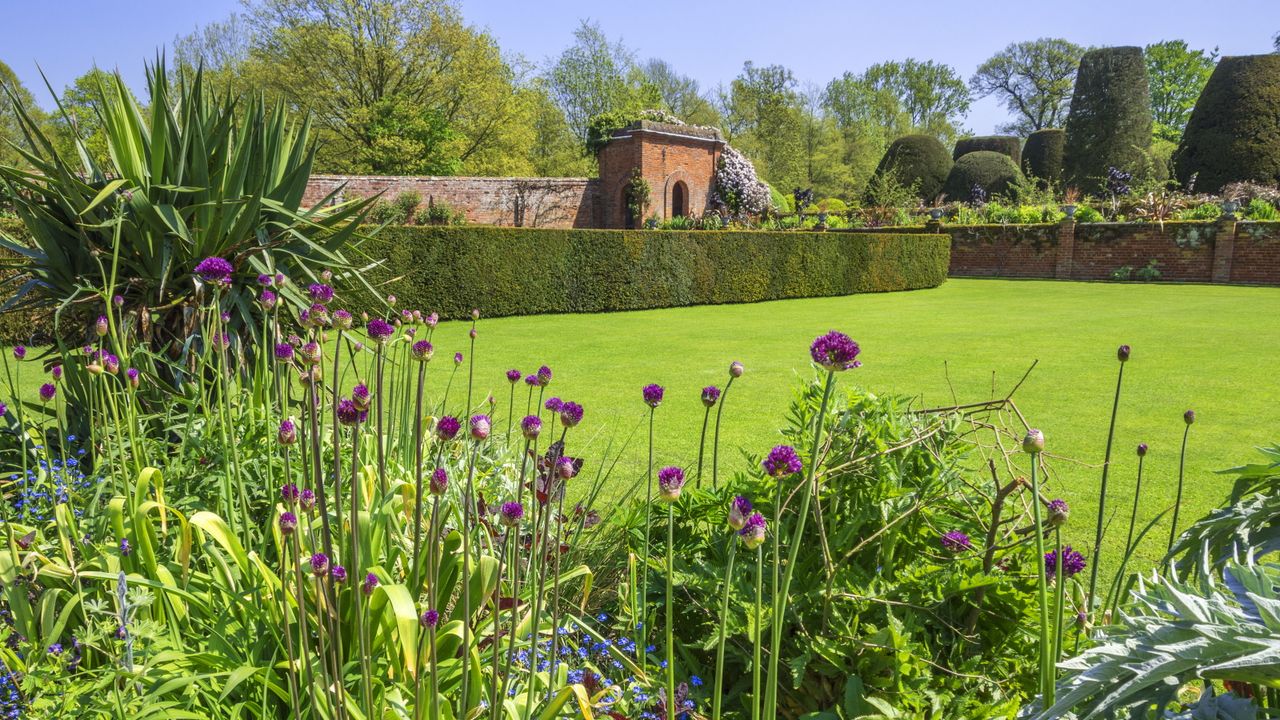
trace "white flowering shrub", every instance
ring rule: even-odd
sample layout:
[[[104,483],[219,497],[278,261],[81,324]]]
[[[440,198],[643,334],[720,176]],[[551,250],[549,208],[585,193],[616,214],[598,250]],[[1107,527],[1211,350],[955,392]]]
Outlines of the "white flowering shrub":
[[[770,188],[758,178],[754,167],[750,160],[741,153],[729,146],[725,146],[717,167],[714,179],[713,200],[714,207],[726,209],[733,214],[761,215],[769,209],[771,202]]]

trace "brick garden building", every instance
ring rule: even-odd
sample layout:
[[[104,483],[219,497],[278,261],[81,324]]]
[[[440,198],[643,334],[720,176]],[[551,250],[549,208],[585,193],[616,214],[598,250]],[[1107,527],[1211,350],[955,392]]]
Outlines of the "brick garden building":
[[[312,175],[303,204],[315,204],[339,188],[344,195],[366,197],[379,193],[389,200],[406,191],[420,194],[423,205],[443,203],[464,213],[469,223],[523,227],[566,228],[627,228],[640,226],[649,216],[664,220],[679,216],[702,216],[709,209],[712,181],[725,141],[715,129],[639,120],[615,132],[598,153],[599,178],[534,178]],[[627,188],[634,175],[643,178],[651,189],[644,218],[634,218],[628,209]]]

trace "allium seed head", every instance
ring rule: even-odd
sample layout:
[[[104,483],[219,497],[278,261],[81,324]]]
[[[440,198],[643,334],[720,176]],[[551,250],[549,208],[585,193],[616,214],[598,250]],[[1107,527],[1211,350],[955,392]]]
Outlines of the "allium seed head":
[[[968,535],[958,530],[952,530],[945,533],[941,536],[941,543],[944,549],[953,552],[959,552],[971,549],[972,545],[971,541]]]
[[[1038,429],[1033,428],[1028,431],[1024,437],[1022,444],[1023,451],[1029,454],[1035,454],[1043,451],[1045,444],[1045,440],[1043,432]]]
[[[310,513],[314,508],[316,504],[316,497],[314,491],[310,489],[304,489],[300,492],[299,501],[300,507],[306,512]]]
[[[417,361],[426,362],[432,358],[434,350],[432,343],[426,340],[419,340],[411,346],[412,355]]]
[[[429,487],[431,495],[442,495],[448,490],[448,476],[445,468],[437,467],[430,476],[429,483]]]
[[[583,417],[584,411],[582,406],[574,402],[564,402],[561,406],[559,412],[562,425],[566,427],[573,427],[580,423]]]
[[[207,257],[195,266],[194,273],[206,283],[215,284],[230,284],[231,276],[234,272],[234,266],[228,261],[219,257]]]
[[[297,440],[297,431],[296,426],[291,417],[282,421],[279,428],[277,437],[279,444],[286,446],[293,445]]]
[[[1148,447],[1146,443],[1139,443],[1137,446],[1137,456],[1142,457],[1146,455],[1148,451]]]
[[[544,387],[551,383],[553,375],[552,371],[547,365],[542,365],[536,372],[539,384]]]
[[[1117,359],[1122,363],[1126,362],[1130,358],[1131,350],[1130,345],[1124,344],[1119,346],[1117,353]]]
[[[442,416],[436,425],[436,434],[442,440],[451,440],[457,435],[461,428],[461,424],[457,417],[450,416]]]
[[[313,574],[318,578],[323,577],[328,574],[329,568],[329,557],[323,553],[314,553],[310,559],[310,563]]]
[[[437,626],[439,619],[439,612],[433,609],[427,609],[420,617],[419,622],[422,627],[428,629],[433,629]]]
[[[1190,409],[1185,412],[1183,417],[1186,425],[1190,425],[1194,423],[1196,419],[1196,415],[1195,411]]]
[[[739,378],[744,374],[745,369],[742,363],[738,361],[733,361],[729,368],[729,373],[732,378]]]
[[[500,520],[503,525],[510,528],[519,527],[524,514],[524,507],[518,502],[507,502],[502,504],[500,511]]]
[[[278,526],[281,534],[287,536],[293,534],[296,529],[298,524],[298,520],[295,514],[289,511],[284,511],[279,515]]]
[[[520,381],[522,374],[518,369],[511,369],[506,372],[506,376],[510,384],[514,384]]]

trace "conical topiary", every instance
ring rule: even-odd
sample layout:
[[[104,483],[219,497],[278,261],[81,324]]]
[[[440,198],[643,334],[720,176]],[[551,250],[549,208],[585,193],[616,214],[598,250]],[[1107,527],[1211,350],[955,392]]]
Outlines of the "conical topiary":
[[[1195,176],[1194,190],[1198,192],[1216,192],[1229,182],[1251,181],[1269,184],[1280,183],[1280,54],[1244,56],[1225,57],[1220,60],[1195,105],[1174,159],[1177,180],[1187,186]]]
[[[1064,175],[1066,182],[1086,192],[1102,193],[1110,166],[1129,172],[1140,172],[1148,163],[1146,152],[1151,143],[1153,122],[1147,69],[1141,47],[1112,47],[1088,51],[1081,59],[1070,109],[1065,126]]]

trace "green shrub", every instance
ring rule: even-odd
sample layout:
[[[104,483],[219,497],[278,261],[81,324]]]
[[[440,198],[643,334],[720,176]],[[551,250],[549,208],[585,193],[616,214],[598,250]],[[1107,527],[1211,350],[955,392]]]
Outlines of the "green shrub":
[[[947,178],[943,191],[949,199],[966,202],[984,198],[975,198],[973,190],[978,187],[989,197],[1006,193],[1014,183],[1021,179],[1021,173],[1010,157],[1003,154],[991,151],[975,151],[962,157],[956,162]]]
[[[451,318],[468,317],[472,308],[480,308],[486,316],[571,312],[596,312],[835,295],[937,286],[946,279],[949,260],[947,236],[839,233],[562,230],[469,226],[461,227],[388,227],[362,244],[359,251],[377,264],[368,277],[380,295],[395,294],[403,306],[429,308]],[[357,310],[378,311],[380,301],[368,297]]]
[[[1022,143],[1018,137],[1010,136],[976,136],[959,139],[954,146],[952,156],[953,161],[958,160],[966,154],[979,151],[989,151],[1001,153],[1009,157],[1017,165],[1021,165],[1022,149]]]
[[[1149,261],[1147,265],[1142,268],[1137,269],[1134,273],[1134,278],[1138,280],[1147,282],[1159,280],[1162,274],[1158,267],[1158,262],[1154,259]]]
[[[1051,128],[1039,130],[1030,134],[1027,139],[1022,154],[1022,168],[1025,174],[1047,185],[1059,186],[1062,181],[1065,132],[1060,129]]]
[[[931,135],[909,135],[897,139],[888,148],[877,167],[872,179],[872,185],[878,182],[882,184],[891,176],[899,184],[905,187],[914,187],[915,196],[926,201],[933,201],[941,191],[953,163],[944,146]],[[868,198],[872,204],[881,204],[871,197],[872,191],[869,185]]]
[[[1198,192],[1218,192],[1226,183],[1249,180],[1272,185],[1280,183],[1280,102],[1280,54],[1230,57],[1221,59],[1195,105],[1175,157],[1177,180],[1187,186],[1195,176],[1194,189]]]
[[[848,211],[848,206],[844,201],[838,198],[830,197],[832,198],[826,198],[816,203],[820,211],[830,213],[843,213]]]
[[[411,217],[397,204],[385,199],[379,199],[373,205],[369,213],[368,218],[371,222],[379,224],[398,225],[407,223]]]
[[[1175,213],[1174,219],[1179,220],[1212,221],[1218,219],[1222,213],[1222,209],[1217,203],[1211,202],[1206,202],[1192,208],[1185,209]]]
[[[466,220],[464,211],[454,209],[445,201],[433,201],[428,207],[421,209],[413,216],[414,224],[419,225],[464,225]]]
[[[1130,172],[1139,171],[1148,165],[1146,154],[1152,135],[1152,116],[1149,82],[1142,49],[1138,47],[1114,47],[1091,50],[1082,57],[1065,129],[1064,161],[1064,179],[1086,193],[1101,194],[1108,168],[1113,167]]]
[[[1244,214],[1246,218],[1256,221],[1271,221],[1280,220],[1280,214],[1275,205],[1259,198],[1254,198],[1249,203],[1245,209]]]
[[[45,344],[51,340],[53,321],[48,310],[18,310],[0,312],[0,342],[6,345],[23,344]],[[24,225],[16,218],[0,218],[0,236],[25,244],[27,236]],[[4,287],[3,294],[6,300],[20,283],[15,277],[15,271],[5,267],[0,270],[0,286]],[[0,251],[0,263],[16,256],[8,251]]]
[[[1103,216],[1101,212],[1092,206],[1082,205],[1077,208],[1074,219],[1078,223],[1098,223],[1103,221]]]
[[[794,198],[784,194],[771,186],[769,188],[772,208],[779,214],[791,214],[795,212],[794,202]]]
[[[417,210],[422,201],[422,197],[420,193],[412,191],[407,191],[401,193],[395,197],[393,203],[399,211],[403,213],[404,217],[409,218],[414,217]]]

